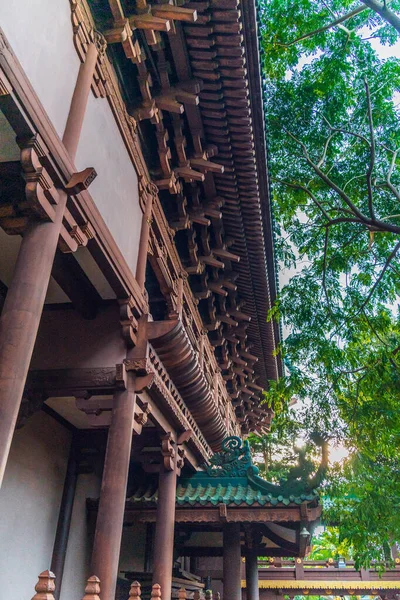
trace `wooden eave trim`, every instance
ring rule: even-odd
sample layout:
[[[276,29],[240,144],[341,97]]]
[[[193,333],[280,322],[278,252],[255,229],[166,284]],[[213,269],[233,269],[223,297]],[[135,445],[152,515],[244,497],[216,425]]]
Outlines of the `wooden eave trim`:
[[[300,505],[284,507],[268,506],[249,506],[244,503],[238,506],[226,505],[226,518],[227,522],[252,522],[256,523],[269,522],[300,522],[305,520],[301,513]],[[193,522],[224,522],[225,517],[221,517],[220,505],[212,506],[207,506],[197,503],[192,506],[188,505],[176,505],[176,522],[189,522],[192,517]],[[138,504],[126,502],[126,513],[133,513],[135,517],[143,522],[155,518],[156,506],[156,502],[147,507],[138,502]],[[312,522],[318,519],[322,512],[322,507],[318,506],[313,508],[308,509],[307,521]]]
[[[273,221],[271,203],[268,168],[267,144],[265,136],[265,128],[261,71],[260,67],[261,61],[258,44],[258,30],[255,0],[240,0],[241,11],[244,24],[243,30],[247,61],[249,65],[248,72],[248,79],[250,90],[250,103],[252,114],[253,127],[259,185],[260,204],[263,218],[265,254],[268,272],[269,286],[271,304],[273,305],[277,297],[275,251],[272,225]],[[279,323],[274,321],[275,345],[280,342],[280,332]],[[283,360],[278,356],[277,361],[279,376],[283,376]]]
[[[258,508],[250,507],[233,507],[227,506],[226,515],[222,516],[219,506],[213,507],[205,507],[200,505],[196,505],[190,508],[176,505],[175,523],[224,523],[228,522],[251,523],[296,523],[302,520],[299,507],[286,507],[282,508],[270,507],[267,508],[263,507]],[[125,513],[125,519],[130,515],[138,522],[155,522],[156,518],[156,509],[155,505],[151,508],[144,508],[141,506],[130,505],[127,501]]]
[[[216,51],[216,59],[209,60],[208,68],[198,73],[194,68],[194,74],[205,79],[207,85],[216,80],[216,88],[220,87],[221,102],[211,102],[200,95],[200,108],[203,119],[220,119],[214,124],[227,120],[227,126],[220,130],[206,128],[207,140],[218,145],[221,152],[216,155],[216,163],[222,152],[221,165],[229,158],[231,166],[224,174],[213,176],[219,194],[227,199],[222,211],[226,234],[239,239],[232,249],[243,258],[236,269],[241,275],[238,281],[238,290],[246,301],[246,305],[253,317],[248,329],[249,337],[254,343],[255,352],[263,359],[256,367],[256,373],[261,375],[265,387],[268,379],[276,378],[282,371],[279,358],[273,356],[279,337],[279,328],[273,323],[265,323],[265,315],[270,305],[269,290],[271,276],[275,286],[275,264],[272,260],[272,272],[267,263],[267,256],[272,256],[265,245],[269,239],[272,249],[271,215],[263,215],[261,194],[268,195],[267,182],[260,187],[259,169],[266,175],[262,99],[260,79],[258,85],[259,93],[254,104],[261,113],[260,124],[255,122],[253,114],[246,116],[247,121],[243,121],[243,112],[253,108],[251,94],[247,97],[248,84],[252,84],[250,62],[246,54],[248,50],[244,47],[240,57],[226,59],[227,49],[241,48],[242,38],[238,33],[240,29],[244,35],[243,19],[234,2],[228,4],[219,0],[213,0],[206,34],[210,36],[206,43]],[[200,25],[185,28],[188,45],[205,37]],[[256,126],[261,133],[263,157],[259,158],[254,130]],[[235,32],[229,22],[236,18]],[[246,163],[235,164],[244,157]],[[223,61],[223,68],[218,67],[218,61]],[[252,275],[250,284],[248,280],[249,270]],[[199,15],[203,14],[204,8],[199,8]],[[241,98],[236,98],[237,91],[241,93]],[[196,67],[196,59],[191,62]],[[223,30],[225,35],[219,35]],[[239,118],[240,126],[236,123]]]

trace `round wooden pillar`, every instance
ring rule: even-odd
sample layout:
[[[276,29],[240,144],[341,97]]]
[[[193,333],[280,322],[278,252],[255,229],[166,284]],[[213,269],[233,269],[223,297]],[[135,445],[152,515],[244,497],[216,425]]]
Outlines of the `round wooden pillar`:
[[[51,222],[32,222],[24,233],[13,275],[0,318],[0,487],[3,478],[27,375],[36,338],[55,254],[67,199],[66,192],[59,190],[59,200],[55,213],[55,220]]]
[[[248,550],[248,553],[246,555],[246,600],[259,600],[258,573],[258,560],[257,553],[253,550]]]
[[[98,56],[98,51],[95,43],[90,43],[88,47],[84,62],[80,66],[78,75],[71,102],[70,109],[65,130],[63,136],[63,142],[71,157],[74,161],[78,146],[87,104],[88,99]]]
[[[241,567],[240,524],[236,523],[228,523],[224,525],[223,534],[223,598],[226,600],[241,600]]]
[[[153,577],[152,581],[153,585],[157,583],[161,586],[161,596],[163,600],[171,600],[172,578],[175,516],[176,488],[177,478],[176,457],[175,457],[173,470],[168,470],[162,461],[160,466],[158,496],[155,536],[154,541],[153,568]]]
[[[130,459],[136,394],[129,390],[115,392],[112,414],[111,424],[109,429],[98,512],[93,549],[91,571],[101,579],[101,600],[114,600],[117,580],[120,550],[125,506],[128,475]]]
[[[145,208],[142,220],[138,254],[136,270],[136,279],[141,290],[144,291],[145,287],[148,248],[150,235],[151,221],[153,198],[151,194],[147,193],[146,195]]]

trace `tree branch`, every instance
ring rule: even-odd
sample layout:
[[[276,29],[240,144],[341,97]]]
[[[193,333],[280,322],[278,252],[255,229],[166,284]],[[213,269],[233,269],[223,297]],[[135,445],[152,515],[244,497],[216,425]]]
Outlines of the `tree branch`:
[[[273,178],[271,180],[282,184],[293,189],[299,189],[304,191],[313,201],[323,214],[328,221],[331,220],[329,215],[322,206],[311,191],[307,187],[297,183],[288,182],[277,178]]]
[[[369,228],[373,227],[376,230],[386,231],[397,234],[400,234],[400,227],[389,223],[386,223],[382,220],[365,216],[353,203],[347,194],[318,167],[310,157],[307,149],[303,142],[295,137],[291,132],[285,129],[285,131],[302,149],[306,160],[309,165],[322,180],[344,200],[358,221],[362,223]],[[358,134],[351,134],[361,138],[364,136],[358,136]],[[368,147],[371,144],[367,141]]]
[[[400,200],[400,193],[391,182],[391,176],[393,172],[398,152],[400,151],[400,147],[393,152],[391,163],[387,175],[386,180],[386,184],[397,199],[399,202]]]
[[[328,310],[330,315],[333,316],[333,314],[326,286],[326,279],[327,257],[327,253],[329,238],[329,227],[326,227],[325,234],[324,242],[323,263],[323,268],[322,285],[325,295],[327,303]]]
[[[353,214],[361,221],[366,224],[371,224],[369,219],[363,215],[359,209],[354,205],[348,195],[327,176],[311,159],[308,153],[306,146],[299,140],[289,131],[285,130],[290,137],[299,145],[300,145],[302,149],[307,162],[321,179],[342,198],[349,207]]]
[[[317,164],[318,167],[321,167],[325,161],[328,148],[330,142],[336,132],[333,132],[327,139],[325,143],[323,152],[321,157]]]
[[[285,47],[289,47],[303,40],[328,30],[338,25],[362,12],[368,8],[367,6],[360,6],[355,9],[338,18],[326,25],[303,35],[290,42],[287,44],[279,44]]]
[[[328,228],[334,225],[342,223],[352,223],[363,224],[363,223],[359,221],[361,220],[357,218],[337,217],[339,218],[331,219],[330,222],[325,225]]]
[[[394,12],[387,8],[387,3],[382,4],[376,0],[361,0],[365,6],[377,13],[385,20],[390,24],[400,33],[400,19]]]
[[[364,82],[366,91],[367,103],[368,120],[369,124],[370,136],[370,162],[366,177],[367,184],[368,198],[368,206],[371,219],[375,220],[375,215],[373,205],[372,175],[375,163],[375,141],[373,125],[371,99],[369,86],[367,81],[365,78]]]
[[[400,248],[400,240],[396,245],[393,250],[388,257],[382,270],[380,274],[376,280],[369,293],[363,303],[354,316],[357,316],[360,312],[364,311],[365,306],[366,306],[371,298],[377,287],[381,281],[388,267]]]

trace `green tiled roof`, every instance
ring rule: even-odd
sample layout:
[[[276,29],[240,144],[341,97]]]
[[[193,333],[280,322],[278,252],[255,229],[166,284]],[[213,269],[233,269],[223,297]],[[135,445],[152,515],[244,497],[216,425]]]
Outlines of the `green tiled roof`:
[[[184,483],[179,485],[177,489],[177,504],[180,505],[188,504],[192,505],[196,504],[205,505],[209,504],[214,505],[222,504],[233,505],[247,504],[249,506],[255,505],[259,506],[284,504],[286,506],[292,503],[300,504],[304,501],[311,501],[315,499],[315,494],[297,496],[290,496],[286,498],[281,495],[275,496],[269,493],[263,493],[263,491],[249,484],[248,480],[244,478],[236,481],[222,480],[217,482],[212,482]]]
[[[191,505],[214,506],[221,504],[236,506],[245,504],[249,506],[264,506],[268,505],[275,506],[279,505],[287,506],[291,504],[300,504],[305,501],[311,502],[318,497],[314,492],[298,495],[291,495],[287,497],[264,492],[259,488],[250,484],[247,478],[223,478],[211,481],[209,477],[200,477],[204,473],[199,473],[188,479],[180,480],[177,486],[176,501],[178,506]],[[155,482],[149,482],[148,484],[139,486],[128,500],[132,503],[152,504],[157,503],[158,490]]]
[[[227,438],[223,444],[223,450],[211,458],[211,464],[191,476],[181,476],[178,481],[176,496],[176,505],[181,506],[191,506],[198,505],[211,507],[221,504],[232,506],[244,505],[258,507],[296,504],[298,505],[305,501],[310,502],[317,500],[319,496],[315,491],[308,489],[304,482],[299,481],[285,482],[280,485],[273,484],[258,476],[258,469],[252,465],[250,452],[247,444],[242,442],[239,438]],[[147,480],[145,484],[139,485],[128,501],[132,503],[152,504],[156,503],[158,498],[157,480]]]

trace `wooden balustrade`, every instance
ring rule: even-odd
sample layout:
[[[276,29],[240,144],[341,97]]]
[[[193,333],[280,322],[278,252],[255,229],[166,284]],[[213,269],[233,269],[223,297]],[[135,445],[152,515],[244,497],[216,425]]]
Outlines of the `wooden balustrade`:
[[[38,581],[35,587],[35,594],[31,600],[55,600],[54,594],[56,587],[56,577],[54,573],[49,570],[41,572],[38,577]],[[101,592],[100,579],[94,575],[87,580],[82,600],[101,600]],[[220,593],[213,594],[211,590],[207,590],[204,597],[200,590],[196,590],[193,595],[193,600],[220,600]],[[130,587],[128,600],[141,600],[141,584],[135,579]],[[151,600],[162,600],[161,586],[157,583],[152,586],[151,596]],[[185,588],[180,588],[178,592],[178,600],[187,600],[188,596],[187,592]]]
[[[56,587],[56,576],[51,570],[45,570],[38,577],[38,582],[35,587],[36,594],[30,600],[55,600],[54,595]],[[95,575],[88,578],[85,588],[85,592],[82,600],[100,600],[100,579]],[[139,593],[139,600],[140,598],[140,591]],[[128,600],[132,597],[130,595]]]

